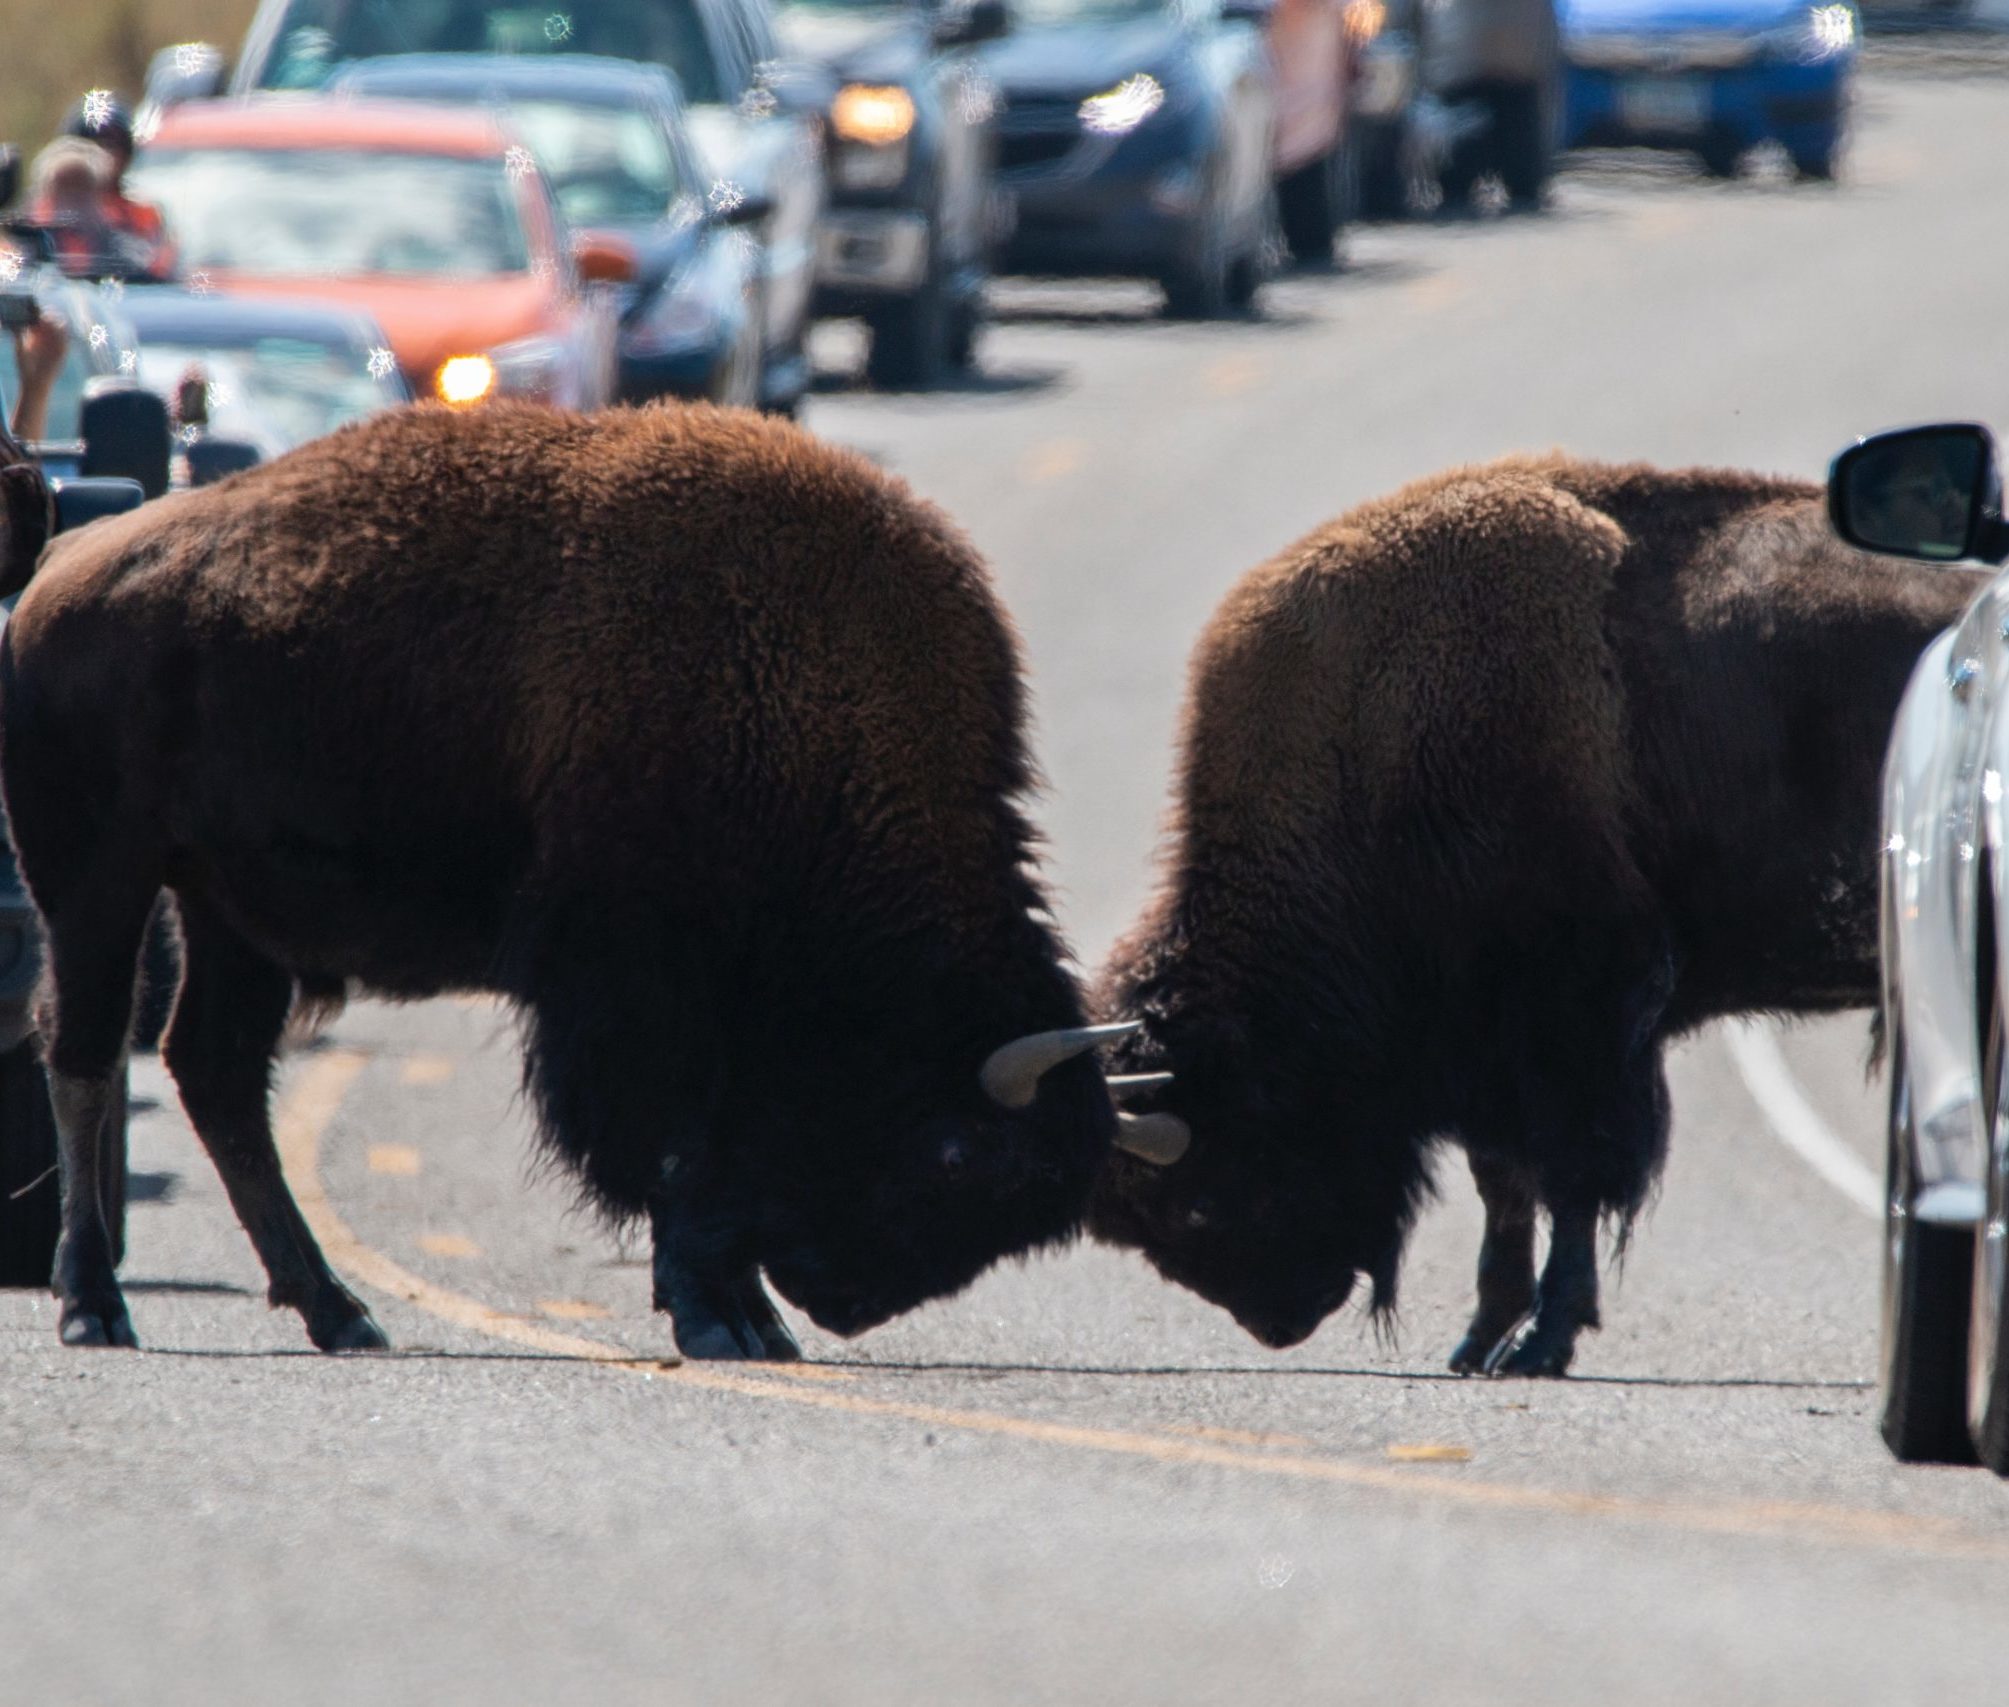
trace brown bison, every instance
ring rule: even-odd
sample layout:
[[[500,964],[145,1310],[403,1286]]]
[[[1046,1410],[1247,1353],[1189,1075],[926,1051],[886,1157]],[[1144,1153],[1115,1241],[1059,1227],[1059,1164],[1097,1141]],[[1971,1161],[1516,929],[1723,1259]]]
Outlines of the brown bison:
[[[1832,540],[1815,486],[1732,473],[1601,466],[1553,457],[1454,471],[1342,516],[1247,576],[1214,617],[1193,661],[1174,829],[1159,895],[1107,966],[1099,1002],[1146,1025],[1118,1049],[1124,1066],[1173,1075],[1151,1106],[1190,1128],[1190,1154],[1164,1171],[1113,1161],[1090,1222],[1279,1348],[1303,1340],[1367,1277],[1377,1312],[1394,1305],[1400,1256],[1442,1139],[1463,1145],[1487,1211],[1476,1314],[1451,1363],[1460,1372],[1560,1374],[1598,1313],[1597,1226],[1607,1216],[1625,1233],[1663,1162],[1670,1112],[1661,1059],[1668,1038],[1721,1015],[1866,1006],[1875,1000],[1877,776],[1896,705],[1919,653],[1974,594],[1976,578],[1876,561]],[[1536,1281],[1536,1209],[1549,1217],[1550,1252]]]
[[[526,1077],[544,1139],[609,1215],[651,1219],[655,1294],[689,1355],[782,1358],[796,1351],[758,1276],[835,1332],[857,1332],[1077,1229],[1118,1124],[1030,862],[1021,675],[1013,637],[975,551],[947,519],[861,459],[754,415],[697,408],[577,416],[507,405],[468,415],[418,409],[357,426],[246,475],[54,541],[7,629],[0,657],[0,778],[22,867],[46,927],[52,967],[47,1049],[63,1154],[64,1228],[53,1279],[69,1344],[134,1343],[100,1206],[120,1157],[104,1137],[126,1045],[136,954],[158,890],[177,897],[186,967],[163,1050],[189,1113],[267,1270],[272,1303],[295,1306],[321,1349],[380,1347],[382,1334],[324,1262],[280,1174],[268,1118],[268,1077],[290,1008],[357,988],[400,999],[477,989],[509,997],[524,1021]]]

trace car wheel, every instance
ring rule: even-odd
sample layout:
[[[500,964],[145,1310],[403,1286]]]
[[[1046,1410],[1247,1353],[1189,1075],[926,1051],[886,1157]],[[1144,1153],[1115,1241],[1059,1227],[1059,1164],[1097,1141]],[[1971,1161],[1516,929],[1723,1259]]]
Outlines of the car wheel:
[[[956,305],[952,313],[949,338],[946,355],[949,366],[958,372],[967,373],[977,366],[978,352],[988,317],[984,288],[980,285],[968,291]]]
[[[1328,153],[1304,165],[1278,182],[1276,191],[1284,243],[1293,260],[1306,265],[1323,265],[1332,261],[1334,245],[1344,221],[1349,186],[1350,154],[1343,139]]]
[[[1225,222],[1219,209],[1211,203],[1194,233],[1189,255],[1167,271],[1161,280],[1166,316],[1175,319],[1210,319],[1220,317],[1228,307],[1232,258],[1229,252]]]
[[[1351,146],[1357,178],[1358,209],[1361,217],[1368,220],[1391,220],[1403,218],[1409,212],[1410,186],[1402,126],[1399,122],[1367,124]]]
[[[1703,171],[1710,177],[1727,180],[1737,178],[1740,168],[1743,151],[1736,143],[1726,140],[1713,140],[1704,144],[1698,152]]]
[[[50,1283],[60,1227],[60,1188],[57,1172],[57,1133],[36,1040],[32,1037],[0,1055],[0,1287],[46,1288]]]
[[[1802,180],[1818,182],[1832,182],[1837,175],[1838,140],[1832,140],[1815,150],[1792,153],[1790,159],[1796,176]]]
[[[946,281],[932,263],[922,285],[912,294],[880,306],[869,319],[871,336],[866,369],[867,382],[878,389],[901,390],[924,389],[938,382],[950,359],[953,309]]]
[[[2009,1477],[2009,1178],[2009,1153],[2004,1150],[2005,1125],[2009,1125],[2009,1051],[2004,1042],[2004,1021],[1999,1014],[1992,1025],[1984,1060],[1990,1096],[1985,1110],[1989,1135],[1985,1218],[1973,1247],[1967,1380],[1970,1438],[1981,1462],[2000,1476]]]
[[[1492,151],[1495,165],[1511,204],[1526,211],[1540,208],[1554,170],[1556,118],[1554,95],[1546,86],[1504,89],[1493,95]]]
[[[1967,1415],[1967,1333],[1975,1257],[1972,1229],[1919,1223],[1911,1213],[1915,1190],[1912,1092],[1901,1026],[1893,1038],[1886,1184],[1882,1290],[1881,1434],[1893,1455],[1903,1462],[1963,1464],[1975,1462]]]

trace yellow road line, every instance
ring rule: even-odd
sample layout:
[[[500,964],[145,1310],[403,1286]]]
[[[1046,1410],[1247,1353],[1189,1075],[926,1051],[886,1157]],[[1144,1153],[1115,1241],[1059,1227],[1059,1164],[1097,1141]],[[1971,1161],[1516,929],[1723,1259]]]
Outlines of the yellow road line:
[[[480,1253],[479,1247],[471,1240],[462,1235],[450,1233],[429,1233],[419,1235],[417,1242],[420,1248],[431,1255],[447,1258],[462,1259],[477,1257]]]
[[[1063,478],[1084,466],[1088,446],[1080,439],[1060,439],[1041,444],[1027,454],[1022,465],[1022,477],[1027,483],[1040,484]]]
[[[369,1147],[365,1158],[370,1171],[386,1175],[405,1177],[416,1176],[421,1172],[422,1162],[418,1151],[410,1146],[390,1144],[377,1144]]]
[[[319,1171],[320,1141],[369,1058],[358,1051],[331,1049],[309,1058],[291,1078],[275,1112],[275,1128],[284,1166],[302,1211],[331,1261],[348,1274],[451,1324],[551,1355],[637,1372],[689,1387],[798,1406],[1173,1465],[1215,1468],[1494,1509],[1609,1520],[1720,1535],[1816,1541],[1958,1557],[2009,1559],[2009,1543],[1971,1533],[1958,1520],[1781,1501],[1694,1502],[1646,1499],[1480,1481],[1456,1473],[1428,1472],[1248,1447],[1227,1440],[1064,1423],[1002,1413],[938,1406],[829,1390],[803,1369],[787,1381],[788,1365],[758,1366],[760,1374],[645,1357],[542,1327],[420,1278],[356,1237],[329,1202]]]
[[[411,1056],[405,1061],[400,1072],[401,1083],[410,1086],[430,1086],[445,1083],[453,1077],[456,1065],[451,1057],[433,1054]]]

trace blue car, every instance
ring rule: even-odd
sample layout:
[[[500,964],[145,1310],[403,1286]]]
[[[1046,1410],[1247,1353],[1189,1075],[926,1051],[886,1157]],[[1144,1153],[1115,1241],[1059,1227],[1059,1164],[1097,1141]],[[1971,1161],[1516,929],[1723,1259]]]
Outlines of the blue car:
[[[618,396],[625,402],[675,395],[746,406],[792,407],[799,389],[792,350],[769,351],[764,341],[760,247],[745,223],[766,211],[758,206],[710,206],[706,195],[713,181],[689,136],[677,84],[661,67],[590,56],[414,55],[361,59],[339,73],[329,88],[361,95],[496,107],[548,176],[559,209],[575,233],[623,242],[636,253],[635,279],[621,288],[618,353]]]
[[[1780,6],[1777,0],[1570,0],[1562,12],[1567,88],[1565,146],[1638,146],[1694,153],[1713,176],[1734,176],[1746,151],[1763,142],[1779,142],[1801,177],[1831,179],[1845,128],[1860,39],[1860,18],[1848,0]]]

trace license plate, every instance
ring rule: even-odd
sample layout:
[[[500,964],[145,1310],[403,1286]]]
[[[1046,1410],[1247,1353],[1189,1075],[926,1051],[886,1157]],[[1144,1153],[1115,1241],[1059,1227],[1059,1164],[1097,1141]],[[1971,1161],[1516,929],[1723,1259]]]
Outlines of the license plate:
[[[1628,129],[1644,132],[1694,132],[1706,127],[1709,117],[1709,91],[1705,82],[1690,78],[1639,78],[1626,80],[1619,89],[1619,112]]]

